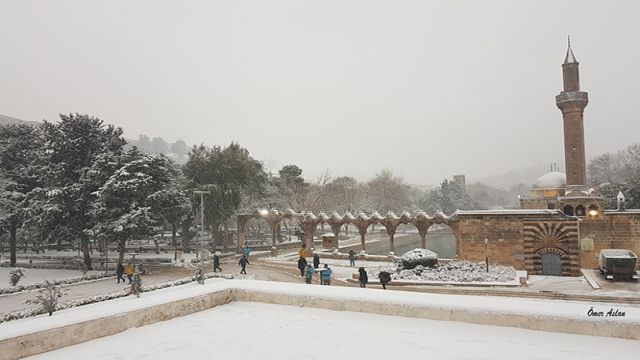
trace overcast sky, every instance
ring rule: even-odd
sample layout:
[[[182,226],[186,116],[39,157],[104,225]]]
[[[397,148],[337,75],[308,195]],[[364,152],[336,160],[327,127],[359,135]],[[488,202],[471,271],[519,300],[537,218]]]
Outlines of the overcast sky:
[[[369,1],[86,1],[0,1],[0,114],[31,120],[55,120],[58,113],[87,113],[124,128],[126,137],[135,138],[141,133],[190,143],[227,144],[233,140],[248,148],[253,156],[274,168],[290,163],[298,164],[309,177],[328,169],[332,176],[351,175],[364,180],[385,167],[415,184],[434,184],[454,174],[466,174],[469,180],[543,163],[563,162],[562,119],[553,97],[562,89],[561,64],[565,56],[567,35],[571,33],[572,47],[580,65],[582,91],[589,91],[590,103],[585,112],[587,158],[640,141],[640,71],[640,1]]]

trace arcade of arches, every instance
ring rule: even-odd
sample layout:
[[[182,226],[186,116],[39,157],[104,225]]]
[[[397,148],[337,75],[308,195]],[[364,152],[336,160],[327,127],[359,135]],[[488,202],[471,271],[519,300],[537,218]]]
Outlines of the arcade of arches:
[[[282,219],[295,219],[304,233],[306,245],[312,247],[314,230],[321,223],[329,226],[335,234],[339,234],[341,226],[348,223],[357,228],[361,236],[361,247],[366,250],[363,239],[370,224],[379,224],[385,226],[389,243],[389,250],[393,252],[395,231],[400,224],[414,224],[422,238],[421,246],[425,248],[427,229],[434,224],[445,224],[451,227],[456,239],[456,258],[474,261],[485,261],[485,238],[488,242],[489,261],[493,264],[512,266],[520,270],[526,270],[531,274],[578,276],[581,268],[598,268],[597,255],[601,249],[614,248],[624,248],[640,254],[640,211],[605,211],[594,217],[587,216],[581,217],[569,216],[557,209],[538,209],[534,210],[499,210],[457,211],[450,216],[437,212],[431,216],[421,212],[417,214],[404,213],[398,216],[392,213],[382,216],[377,213],[367,215],[362,213],[356,216],[349,214],[341,215],[334,213],[329,216],[322,213],[316,215],[309,212],[295,213],[291,212],[283,213],[273,210],[260,210],[250,214],[238,215],[238,244],[242,247],[245,237],[245,224],[252,218],[263,218],[269,225],[275,239]]]

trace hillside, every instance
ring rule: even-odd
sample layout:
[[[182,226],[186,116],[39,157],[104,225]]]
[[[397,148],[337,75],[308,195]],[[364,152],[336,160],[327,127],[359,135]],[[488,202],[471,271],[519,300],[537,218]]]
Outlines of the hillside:
[[[0,125],[6,125],[23,123],[35,125],[40,124],[39,122],[29,121],[27,121],[19,119],[4,115],[0,114]]]

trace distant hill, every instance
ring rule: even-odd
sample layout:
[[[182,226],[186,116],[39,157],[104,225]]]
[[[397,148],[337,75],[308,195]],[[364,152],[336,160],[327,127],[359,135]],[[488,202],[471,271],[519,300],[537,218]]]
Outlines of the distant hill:
[[[6,125],[23,123],[27,124],[36,125],[41,124],[40,122],[28,121],[23,120],[4,115],[0,114],[0,125]]]
[[[516,185],[521,184],[529,186],[538,178],[550,171],[549,165],[540,164],[526,168],[513,170],[502,174],[485,177],[476,181],[498,189],[507,190]],[[558,164],[561,170],[563,168],[563,164]]]

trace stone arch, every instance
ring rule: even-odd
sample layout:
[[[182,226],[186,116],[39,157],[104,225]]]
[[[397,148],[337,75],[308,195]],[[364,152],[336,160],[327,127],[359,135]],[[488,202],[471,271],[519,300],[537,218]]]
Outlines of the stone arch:
[[[453,228],[448,223],[444,222],[436,223],[434,222],[427,227],[425,248],[434,252],[437,253],[439,258],[451,259],[456,257],[458,250],[458,242]]]
[[[537,263],[534,267],[538,270],[540,275],[548,275],[561,276],[569,272],[568,269],[571,265],[571,259],[565,251],[557,248],[540,248],[536,253]]]
[[[574,210],[572,206],[571,205],[567,205],[563,207],[563,213],[566,215],[573,216],[574,214]]]
[[[546,253],[552,253],[560,256],[561,266],[561,275],[566,276],[579,276],[579,262],[578,231],[576,221],[556,221],[534,220],[523,222],[523,235],[525,262],[525,269],[532,274],[543,274],[542,255]]]
[[[244,236],[243,243],[240,247],[244,246],[244,243],[246,243],[250,246],[267,245],[271,243],[272,239],[270,227],[267,221],[261,218],[252,216],[245,219],[242,230]],[[263,242],[260,245],[259,242]]]

